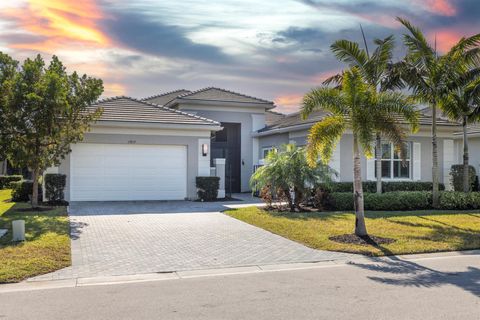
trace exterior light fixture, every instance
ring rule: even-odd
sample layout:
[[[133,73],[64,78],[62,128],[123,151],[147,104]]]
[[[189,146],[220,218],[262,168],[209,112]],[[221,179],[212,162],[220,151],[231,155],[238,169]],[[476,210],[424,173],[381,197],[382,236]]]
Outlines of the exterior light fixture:
[[[208,144],[202,144],[202,154],[203,156],[207,156],[208,154]]]

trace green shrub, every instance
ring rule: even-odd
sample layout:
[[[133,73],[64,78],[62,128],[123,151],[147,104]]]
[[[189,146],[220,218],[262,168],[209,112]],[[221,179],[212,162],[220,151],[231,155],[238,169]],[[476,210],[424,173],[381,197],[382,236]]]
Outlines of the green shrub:
[[[10,183],[10,184],[12,188],[12,200],[18,202],[25,202],[30,201],[33,189],[33,181],[27,180],[23,180],[21,181],[17,181]],[[42,188],[40,184],[39,183],[38,197],[38,201],[42,201]]]
[[[411,181],[382,181],[382,188],[383,192],[408,191],[432,191],[433,186],[433,182]],[[353,192],[353,182],[332,182],[327,184],[320,184],[319,187],[323,189],[332,192]],[[376,181],[367,181],[362,183],[364,193],[376,193]],[[445,186],[442,184],[439,185],[440,190],[444,190]]]
[[[331,200],[331,206],[333,206],[328,209],[335,211],[346,211],[353,210],[354,208],[354,203],[353,192],[335,192],[330,194]],[[325,203],[324,208],[326,205]]]
[[[448,192],[442,192],[440,196],[440,200],[439,204],[441,209],[455,209],[459,210],[478,209],[480,208],[480,192],[472,192],[468,193],[453,191]]]
[[[426,191],[399,191],[397,192],[390,192],[381,194],[373,193],[364,193],[364,204],[365,210],[384,211],[418,210],[422,210],[431,208],[431,193]],[[339,211],[344,211],[353,210],[353,193],[332,193],[331,195],[333,199],[333,206],[332,210]]]
[[[64,197],[64,191],[66,184],[66,175],[62,174],[45,174],[45,181],[46,197],[50,204],[66,204]]]
[[[218,196],[219,183],[220,177],[204,176],[196,177],[197,194],[200,200],[205,201],[211,201],[216,200]]]
[[[20,175],[0,175],[0,190],[3,189],[8,189],[12,187],[10,185],[12,181],[13,182],[22,180],[24,178]]]
[[[452,183],[455,192],[456,191],[464,191],[463,188],[463,164],[455,164],[457,165],[452,165],[450,172],[450,179]],[[473,166],[469,166],[469,172],[470,190],[478,190],[478,186],[475,184],[477,183],[476,174],[475,168]]]

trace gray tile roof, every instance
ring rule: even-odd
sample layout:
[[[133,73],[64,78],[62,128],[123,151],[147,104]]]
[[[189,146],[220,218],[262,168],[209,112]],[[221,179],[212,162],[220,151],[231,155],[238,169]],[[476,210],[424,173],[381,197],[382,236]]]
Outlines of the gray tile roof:
[[[272,101],[265,100],[250,96],[227,90],[219,88],[212,87],[209,87],[195,91],[185,93],[180,95],[173,100],[166,104],[166,106],[170,106],[180,101],[198,100],[211,101],[230,102],[245,103],[262,104],[269,105],[265,108],[273,108],[274,106]]]
[[[129,97],[120,96],[101,100],[89,107],[89,111],[93,111],[99,107],[103,108],[103,113],[99,120],[100,121],[138,122],[149,123],[180,124],[193,125],[207,125],[220,126],[218,122],[205,118],[193,115],[183,112],[156,105]]]
[[[265,112],[265,121],[267,126],[271,125],[272,124],[281,119],[285,118],[286,115],[281,113],[269,110]]]
[[[177,90],[165,93],[152,96],[142,99],[142,101],[144,101],[155,104],[160,105],[164,105],[171,101],[177,97],[184,94],[190,93],[191,91],[183,89],[179,89],[181,90]]]
[[[312,125],[317,122],[322,120],[322,119],[329,114],[321,110],[312,113],[306,120],[302,119],[300,112],[296,112],[291,114],[286,115],[285,117],[274,122],[259,131],[260,132],[265,132],[277,129],[281,129],[303,125]],[[431,116],[423,108],[420,112],[419,125],[432,125]],[[459,124],[451,121],[443,117],[437,117],[437,124],[441,126],[458,126]],[[403,120],[399,118],[400,123]]]

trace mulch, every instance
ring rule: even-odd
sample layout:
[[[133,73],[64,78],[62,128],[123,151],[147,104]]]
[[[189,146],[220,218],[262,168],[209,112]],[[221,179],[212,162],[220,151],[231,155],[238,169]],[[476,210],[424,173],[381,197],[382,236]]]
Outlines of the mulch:
[[[354,234],[346,234],[342,235],[334,236],[329,237],[330,240],[341,243],[348,244],[367,245],[371,245],[376,246],[384,244],[390,244],[396,241],[395,239],[380,237],[371,235],[365,236],[358,236]]]

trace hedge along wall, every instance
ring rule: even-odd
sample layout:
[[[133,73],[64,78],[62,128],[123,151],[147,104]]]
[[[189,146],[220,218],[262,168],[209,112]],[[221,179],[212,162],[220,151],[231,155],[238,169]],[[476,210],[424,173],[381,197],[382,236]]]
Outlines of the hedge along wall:
[[[382,192],[407,191],[431,191],[433,188],[433,182],[409,181],[382,181]],[[353,192],[353,182],[333,182],[326,184],[321,184],[317,187],[332,192]],[[376,181],[367,181],[362,183],[363,191],[367,193],[376,193]],[[440,190],[445,190],[444,183],[439,185]]]
[[[431,200],[432,196],[431,192],[423,191],[400,191],[398,192],[390,192],[381,194],[371,193],[364,193],[364,202],[365,210],[382,211],[399,211],[420,210],[433,209]],[[437,209],[450,210],[459,210],[480,209],[480,192],[474,192],[468,193],[449,191],[440,192],[440,203]],[[332,206],[331,210],[338,211],[350,211],[354,209],[353,193],[342,192],[340,193],[331,193]]]
[[[197,194],[200,200],[205,201],[212,201],[218,198],[218,194],[219,184],[220,178],[215,176],[197,176],[196,179]]]
[[[3,189],[7,189],[11,188],[11,183],[16,181],[20,181],[24,179],[23,178],[21,175],[0,175],[0,190]]]

